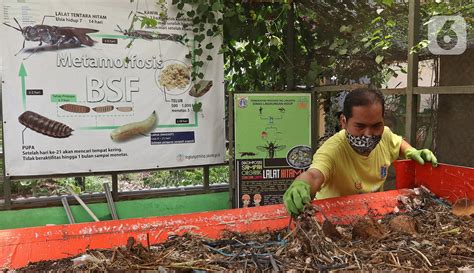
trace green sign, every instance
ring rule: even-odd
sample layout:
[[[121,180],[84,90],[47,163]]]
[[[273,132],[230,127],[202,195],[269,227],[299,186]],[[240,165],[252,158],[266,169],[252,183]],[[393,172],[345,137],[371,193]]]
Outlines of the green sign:
[[[236,160],[235,165],[237,176],[238,191],[236,196],[239,207],[259,206],[269,204],[281,203],[282,195],[291,182],[310,165],[312,156],[311,147],[311,94],[296,94],[234,94],[234,101],[235,156]]]
[[[263,158],[278,158],[285,157],[289,150],[294,147],[300,145],[306,145],[311,146],[311,94],[237,94],[234,96],[235,102],[235,125],[236,159]]]
[[[77,100],[77,99],[75,94],[52,94],[51,97],[51,102],[76,102]]]

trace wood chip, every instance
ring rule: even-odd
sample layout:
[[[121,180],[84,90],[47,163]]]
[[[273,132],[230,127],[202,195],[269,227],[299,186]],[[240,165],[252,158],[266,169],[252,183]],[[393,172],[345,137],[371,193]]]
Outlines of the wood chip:
[[[417,234],[418,232],[418,224],[415,218],[407,215],[399,215],[394,218],[389,222],[389,226],[390,230],[407,234]]]
[[[454,215],[461,216],[469,216],[474,215],[474,203],[472,200],[465,198],[458,200],[452,207],[452,212]]]
[[[240,233],[227,231],[217,240],[210,240],[197,235],[185,234],[181,237],[171,236],[166,242],[152,246],[149,249],[133,239],[128,240],[123,247],[106,250],[89,250],[86,254],[97,258],[75,267],[71,258],[55,261],[43,261],[26,266],[20,271],[71,271],[75,270],[94,271],[107,271],[158,270],[162,272],[189,271],[230,271],[251,272],[290,271],[294,272],[311,271],[351,270],[376,271],[422,270],[429,271],[455,271],[466,268],[473,268],[474,263],[472,243],[474,240],[473,217],[459,217],[451,213],[451,207],[441,203],[429,196],[421,196],[425,205],[422,209],[406,212],[401,217],[391,214],[386,215],[379,219],[366,217],[343,228],[354,232],[360,225],[371,231],[355,240],[345,236],[336,241],[327,238],[323,227],[328,225],[317,223],[315,215],[321,216],[322,211],[308,205],[304,213],[295,220],[292,231],[286,228],[279,231],[267,231],[259,233]],[[420,225],[419,233],[414,236],[404,232],[384,233],[390,226],[391,220],[396,219],[415,219]],[[396,220],[404,223],[408,220]],[[330,219],[334,224],[336,219]]]

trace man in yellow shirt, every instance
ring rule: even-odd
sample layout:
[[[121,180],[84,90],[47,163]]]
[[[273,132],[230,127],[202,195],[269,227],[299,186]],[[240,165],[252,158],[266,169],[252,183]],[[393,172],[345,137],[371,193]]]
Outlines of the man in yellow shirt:
[[[421,164],[427,161],[437,166],[437,159],[429,149],[418,150],[414,148],[399,136],[393,133],[389,128],[384,126],[384,97],[380,91],[366,88],[361,88],[350,92],[346,97],[344,102],[342,119],[341,121],[343,129],[330,138],[318,149],[313,158],[313,162],[309,169],[298,176],[285,193],[283,198],[286,209],[292,214],[296,215],[303,211],[304,205],[310,202],[315,196],[319,199],[380,191],[386,179],[388,166],[400,156],[414,160]]]

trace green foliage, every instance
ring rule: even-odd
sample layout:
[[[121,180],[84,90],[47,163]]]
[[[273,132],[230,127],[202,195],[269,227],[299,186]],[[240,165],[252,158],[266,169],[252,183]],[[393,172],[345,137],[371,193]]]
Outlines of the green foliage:
[[[192,106],[194,112],[197,112],[195,113],[202,111],[202,102],[195,102]]]
[[[110,177],[94,177],[88,176],[90,177],[85,177],[85,191],[88,192],[102,192],[104,191],[103,184],[105,183],[109,183],[111,189],[111,184]]]
[[[85,188],[83,192],[81,185],[79,185],[74,177],[57,179],[17,180],[12,181],[11,186],[12,198],[23,197],[35,197],[61,195],[69,195],[68,187],[77,193],[82,193],[103,192],[103,183],[106,182],[110,183],[110,178],[105,176],[98,177],[94,176],[84,178]],[[3,193],[3,187],[0,192],[0,197]]]
[[[191,62],[193,68],[191,75],[193,81],[204,78],[204,73],[202,72],[207,62],[214,60],[210,52],[214,47],[212,42],[214,38],[222,36],[223,21],[221,15],[224,9],[224,5],[223,0],[213,0],[209,1],[197,0],[173,0],[172,4],[178,11],[176,18],[188,18],[192,23],[191,29],[193,33],[193,39],[188,38],[184,38],[183,43],[188,47],[189,53],[185,55]],[[140,28],[148,27],[153,28],[158,25],[160,20],[164,23],[168,18],[168,8],[166,5],[166,0],[159,0],[156,5],[160,11],[158,20],[140,13],[136,10],[131,12],[132,20],[129,30],[133,30],[136,22],[140,22]],[[131,0],[131,2],[136,2],[138,7],[139,0]],[[128,47],[132,46],[133,41],[131,41]],[[184,28],[190,27],[185,25]]]
[[[229,182],[229,167],[227,166],[221,166],[223,167],[218,167],[210,168],[210,179],[209,183],[212,185],[213,184],[228,184]]]
[[[222,37],[222,30],[223,22],[221,15],[224,8],[223,0],[201,1],[203,0],[173,0],[172,4],[178,11],[176,18],[183,18],[187,17],[192,23],[191,27],[194,37],[192,41],[189,39],[185,40],[190,52],[186,56],[191,62],[193,70],[191,74],[193,81],[204,78],[203,69],[208,62],[214,60],[209,51],[214,48],[213,41],[215,37]]]
[[[286,78],[285,70],[288,66],[293,67],[294,63],[286,56],[284,47],[285,33],[287,27],[287,23],[286,19],[291,7],[289,4],[266,5],[251,5],[241,4],[240,1],[227,1],[223,16],[224,20],[224,47],[226,86],[227,91],[254,91],[285,90]]]
[[[107,183],[111,184],[111,180],[110,176],[89,176],[84,178],[85,190],[78,184],[76,178],[72,177],[57,179],[49,179],[27,180],[12,181],[12,194],[13,198],[22,197],[34,197],[70,194],[67,188],[72,188],[75,193],[86,193],[103,192],[103,184]],[[166,171],[168,170],[140,173],[133,173],[123,174],[119,176],[119,187],[122,182],[128,181],[133,184],[141,184],[147,187],[154,188],[175,188],[183,186],[196,186],[203,185],[203,168],[194,168],[196,169],[176,170]],[[220,167],[214,167],[210,168],[210,184],[225,184],[229,183],[229,170],[227,165]],[[0,196],[3,195],[3,186],[0,189]]]
[[[359,1],[345,0],[339,1],[319,0],[279,1],[272,3],[257,3],[253,1],[227,0],[173,0],[173,5],[178,11],[177,18],[186,17],[192,21],[190,28],[194,35],[194,42],[187,36],[183,42],[190,48],[187,56],[191,61],[193,68],[193,79],[203,78],[202,68],[216,57],[207,53],[215,48],[214,38],[223,38],[223,44],[219,51],[224,54],[225,84],[226,90],[232,92],[279,91],[287,88],[287,69],[292,68],[296,85],[310,87],[317,85],[324,79],[336,77],[338,83],[343,84],[367,75],[373,83],[380,85],[398,72],[387,65],[406,61],[407,54],[408,16],[408,3],[397,3],[393,0]],[[472,26],[474,22],[474,2],[467,0],[457,1],[425,1],[421,6],[421,42],[410,50],[423,53],[428,45],[426,38],[427,30],[427,23],[432,16],[459,14],[465,18],[468,25],[468,41],[473,39]],[[202,184],[202,168],[191,170],[158,171],[144,177],[134,174],[121,175],[131,181],[142,180],[150,187],[172,187]],[[12,191],[16,194],[32,194],[36,196],[66,193],[64,187],[69,186],[78,187],[72,177],[55,181],[41,180],[30,180],[12,183]],[[155,27],[159,21],[134,11],[129,14],[132,19],[128,32],[138,27]],[[210,169],[211,183],[229,183],[228,166]],[[294,16],[294,58],[290,59],[287,53],[288,18],[292,12]],[[109,178],[97,177],[86,177],[86,192],[102,191],[102,183]],[[159,20],[168,21],[168,8],[165,0],[158,0]],[[326,101],[330,103],[329,94],[325,94]],[[403,103],[399,98],[395,98],[397,103]],[[200,111],[196,103],[195,111]],[[138,0],[129,1],[138,4]]]
[[[198,169],[185,170],[181,170],[159,171],[152,173],[144,179],[144,184],[152,188],[160,188],[173,187],[197,185],[202,185],[203,181],[203,168],[196,168]],[[229,175],[228,166],[218,167],[210,168],[210,184],[215,184],[228,183],[229,179]]]
[[[223,6],[218,0],[212,0],[207,3],[208,7],[200,10],[211,10],[214,5],[219,7],[223,17],[224,42],[221,52],[225,53],[225,68],[226,90],[231,91],[261,91],[284,90],[287,85],[287,69],[292,69],[297,85],[310,86],[317,85],[320,80],[336,75],[341,83],[364,76],[368,76],[375,79],[382,79],[373,76],[383,71],[383,61],[395,38],[391,33],[407,20],[395,20],[388,18],[401,9],[407,10],[406,5],[393,5],[393,1],[382,1],[376,6],[367,4],[362,1],[320,1],[312,0],[295,2],[291,5],[285,1],[274,4],[243,3],[236,0],[225,1]],[[295,51],[293,59],[289,59],[285,45],[289,28],[287,17],[294,12]],[[173,3],[182,9],[190,0],[177,0]],[[394,11],[384,11],[382,15],[377,14],[377,8],[392,8]],[[359,61],[359,59],[374,58],[370,61]],[[220,21],[216,21],[217,29],[221,27]]]

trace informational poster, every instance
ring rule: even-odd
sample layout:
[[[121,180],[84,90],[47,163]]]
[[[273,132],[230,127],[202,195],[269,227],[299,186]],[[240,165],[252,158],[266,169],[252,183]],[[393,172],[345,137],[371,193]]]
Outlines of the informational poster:
[[[304,94],[294,93],[290,94],[234,94],[235,149],[237,184],[237,201],[238,207],[248,207],[282,203],[283,194],[294,179],[310,165],[312,157],[311,146],[311,94]]]
[[[206,31],[193,32],[193,21],[186,15],[180,16],[170,1],[163,5],[151,0],[23,0],[3,0],[3,23],[1,27],[3,53],[3,106],[5,159],[6,175],[13,176],[148,169],[224,163],[225,147],[223,56],[217,52],[223,42],[220,35],[203,35]]]

